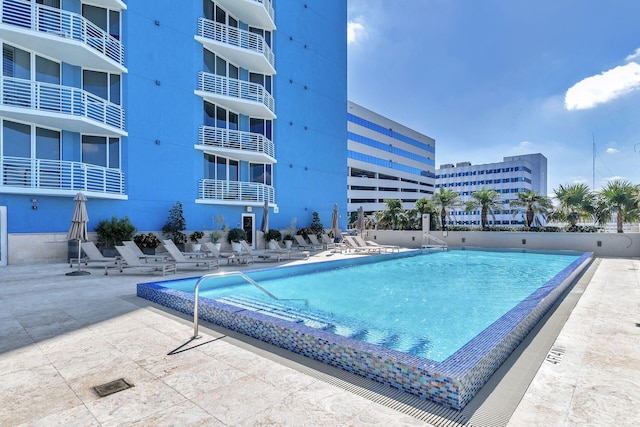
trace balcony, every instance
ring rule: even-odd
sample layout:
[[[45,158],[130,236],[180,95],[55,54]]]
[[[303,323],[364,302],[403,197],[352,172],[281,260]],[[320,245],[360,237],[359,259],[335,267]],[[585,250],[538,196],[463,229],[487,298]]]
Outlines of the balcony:
[[[199,131],[199,141],[195,148],[204,152],[232,158],[247,162],[272,164],[276,163],[274,148],[274,143],[261,134],[204,126],[200,126]]]
[[[214,103],[236,112],[256,118],[275,119],[275,101],[271,94],[261,85],[249,82],[217,75],[205,72],[199,72],[198,77],[198,90],[194,91],[196,95],[200,96],[209,102]]]
[[[216,3],[224,9],[248,25],[261,28],[267,30],[272,31],[276,29],[275,22],[275,15],[271,0],[217,0]]]
[[[267,75],[274,75],[276,72],[274,54],[262,36],[240,29],[208,20],[204,18],[199,18],[198,25],[198,34],[195,38],[198,42],[202,43],[205,48],[220,55],[236,65],[251,71]]]
[[[252,182],[229,181],[223,180],[201,179],[198,185],[198,198],[195,203],[259,206],[263,206],[265,201],[270,203],[275,203],[275,192],[274,187]]]
[[[3,117],[30,122],[42,126],[82,133],[91,133],[112,136],[126,136],[124,111],[121,106],[114,104],[81,89],[9,77],[0,77],[0,111]]]
[[[96,6],[108,9],[117,10],[127,10],[127,5],[121,0],[82,0],[82,3]]]
[[[81,67],[115,73],[123,73],[127,72],[124,62],[124,48],[121,42],[78,14],[37,4],[33,2],[22,0],[2,0],[0,13],[3,19],[0,25],[0,38],[8,42],[49,57],[55,58],[67,63]]]
[[[13,157],[0,157],[0,193],[60,196],[73,196],[79,191],[83,191],[88,197],[126,200],[124,180],[124,174],[122,170],[109,168],[77,162]]]

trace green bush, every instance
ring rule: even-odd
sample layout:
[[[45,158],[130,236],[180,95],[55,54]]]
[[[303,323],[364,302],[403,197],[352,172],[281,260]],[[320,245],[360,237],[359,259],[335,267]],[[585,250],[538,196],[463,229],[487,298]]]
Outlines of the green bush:
[[[238,242],[242,240],[247,240],[247,235],[244,229],[239,228],[235,228],[230,230],[228,234],[227,239],[229,243],[234,242]]]
[[[183,210],[182,205],[178,200],[170,210],[167,222],[162,229],[163,236],[173,241],[177,245],[186,243],[187,237],[184,231],[186,228],[186,221],[183,215]]]
[[[113,249],[116,245],[121,246],[123,241],[127,241],[132,239],[136,232],[136,228],[135,227],[126,216],[120,219],[114,216],[109,220],[101,220],[95,228],[95,232],[97,233],[97,245],[101,250],[108,249]]]
[[[142,249],[147,248],[157,248],[161,243],[160,239],[153,233],[141,234],[143,233],[134,235],[133,241]]]
[[[269,229],[265,236],[266,241],[274,240],[279,242],[282,238],[282,235],[280,231],[276,229]]]

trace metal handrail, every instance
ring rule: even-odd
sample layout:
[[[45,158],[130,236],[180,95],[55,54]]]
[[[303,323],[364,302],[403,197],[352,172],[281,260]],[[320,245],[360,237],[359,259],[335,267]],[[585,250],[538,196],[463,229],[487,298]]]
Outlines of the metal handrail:
[[[448,246],[447,242],[444,241],[433,236],[428,233],[424,233],[423,235],[423,239],[422,246],[428,245],[430,240],[432,240],[439,244],[442,248],[447,248]]]
[[[198,279],[194,288],[194,321],[193,319],[194,332],[192,338],[193,339],[201,338],[198,334],[198,324],[199,320],[198,315],[199,289],[201,282],[207,279],[217,277],[231,276],[236,275],[241,277],[251,284],[259,289],[271,298],[278,301],[305,301],[305,307],[309,307],[309,303],[308,299],[280,299],[259,284],[244,273],[239,271],[230,271],[232,272],[213,273],[204,275]]]

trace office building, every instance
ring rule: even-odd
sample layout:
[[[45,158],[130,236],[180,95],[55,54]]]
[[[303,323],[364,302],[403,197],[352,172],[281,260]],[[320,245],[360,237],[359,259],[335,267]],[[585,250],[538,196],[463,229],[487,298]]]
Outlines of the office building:
[[[436,187],[449,189],[459,193],[461,205],[450,212],[452,220],[457,224],[466,225],[480,225],[480,211],[464,212],[464,202],[472,199],[471,194],[476,191],[483,189],[494,189],[499,193],[503,202],[503,212],[495,214],[495,220],[490,214],[488,220],[490,225],[521,225],[525,223],[520,211],[509,207],[510,201],[518,198],[516,194],[532,190],[543,196],[547,196],[547,161],[546,156],[539,154],[533,154],[504,157],[502,162],[474,165],[469,162],[462,162],[454,164],[443,164],[436,172]]]

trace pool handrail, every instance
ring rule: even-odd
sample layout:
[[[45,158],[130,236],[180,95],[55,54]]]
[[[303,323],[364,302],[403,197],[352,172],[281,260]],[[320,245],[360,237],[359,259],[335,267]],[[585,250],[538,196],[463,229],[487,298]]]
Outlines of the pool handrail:
[[[192,338],[193,339],[201,338],[198,334],[198,324],[199,320],[198,313],[199,287],[201,282],[207,279],[217,277],[232,276],[234,275],[242,277],[246,281],[259,289],[271,298],[277,301],[304,301],[306,307],[310,306],[308,299],[297,298],[289,299],[280,299],[270,292],[244,273],[240,271],[230,271],[228,272],[222,272],[206,274],[199,278],[194,287],[194,307],[193,311],[194,315],[193,325],[194,331]]]
[[[447,250],[448,247],[447,242],[443,241],[444,240],[439,239],[427,232],[423,234],[423,239],[421,247],[423,249],[437,247],[441,248],[443,250]],[[432,240],[435,241],[437,245],[431,245],[428,243]]]

